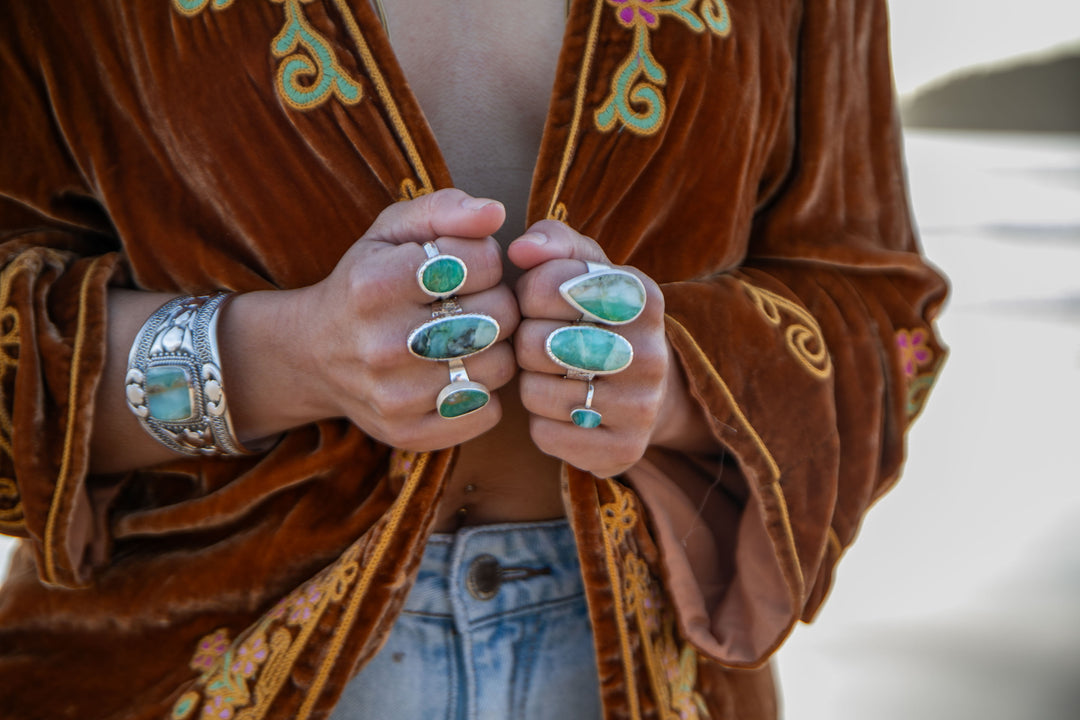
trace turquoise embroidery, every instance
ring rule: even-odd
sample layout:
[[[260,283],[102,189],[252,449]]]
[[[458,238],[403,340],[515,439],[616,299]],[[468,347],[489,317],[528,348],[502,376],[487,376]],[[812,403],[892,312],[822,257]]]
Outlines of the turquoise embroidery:
[[[665,116],[666,106],[660,87],[666,83],[666,73],[651,52],[650,31],[658,27],[661,15],[668,15],[679,19],[695,33],[701,33],[707,29],[722,38],[729,33],[731,25],[729,12],[724,0],[701,0],[700,18],[690,7],[699,0],[605,0],[617,8],[616,15],[620,24],[633,30],[633,45],[627,57],[618,68],[611,82],[611,91],[595,114],[595,121],[601,131],[611,130],[617,122],[639,135],[651,135],[659,129]]]
[[[278,69],[275,83],[279,94],[288,105],[299,110],[311,109],[334,97],[347,106],[362,100],[362,88],[339,64],[329,43],[311,25],[306,18],[301,5],[312,0],[269,0],[274,3],[284,5],[285,26],[272,43],[272,50],[275,56],[282,59]],[[185,16],[196,16],[209,5],[216,11],[231,6],[234,0],[172,0],[174,7]]]
[[[307,109],[320,104],[334,94],[343,104],[354,104],[362,98],[361,87],[346,76],[345,72],[337,62],[329,46],[310,25],[304,17],[297,0],[286,0],[287,25],[274,40],[272,48],[275,55],[284,59],[278,71],[277,86],[289,104],[298,109]],[[311,58],[294,52],[301,46],[311,53]],[[314,80],[309,83],[302,82],[313,76]]]
[[[174,3],[178,10],[187,15],[195,15],[202,11],[210,0],[174,0]],[[213,9],[217,10],[227,8],[234,0],[213,0]]]

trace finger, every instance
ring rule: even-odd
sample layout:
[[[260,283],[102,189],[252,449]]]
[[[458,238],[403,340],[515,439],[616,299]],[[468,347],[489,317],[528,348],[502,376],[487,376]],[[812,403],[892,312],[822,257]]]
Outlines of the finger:
[[[548,261],[561,258],[604,263],[610,264],[603,250],[594,240],[579,233],[563,223],[552,220],[543,220],[531,226],[525,234],[515,240],[508,246],[507,255],[511,262],[521,269],[528,270]]]
[[[411,200],[396,203],[384,209],[361,239],[399,245],[412,242],[421,243],[434,240],[442,236],[452,236],[470,238],[483,238],[495,233],[505,220],[505,209],[498,201],[473,197],[455,187],[427,194]]]

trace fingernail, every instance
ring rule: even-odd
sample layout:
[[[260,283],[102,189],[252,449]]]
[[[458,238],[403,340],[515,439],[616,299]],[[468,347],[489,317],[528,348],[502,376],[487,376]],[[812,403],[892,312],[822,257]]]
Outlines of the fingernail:
[[[527,242],[538,246],[542,246],[548,242],[549,238],[546,234],[534,231],[531,231],[518,238],[518,242]]]
[[[469,196],[462,201],[462,207],[469,210],[479,210],[491,205],[499,204],[498,201],[482,198],[476,198]]]

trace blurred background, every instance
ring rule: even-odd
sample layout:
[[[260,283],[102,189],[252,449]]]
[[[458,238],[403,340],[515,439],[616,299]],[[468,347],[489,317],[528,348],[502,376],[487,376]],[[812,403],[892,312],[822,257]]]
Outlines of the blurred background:
[[[896,0],[891,6],[895,78],[902,101],[912,201],[927,256],[949,275],[954,289],[939,326],[952,352],[929,404],[911,434],[905,479],[870,512],[859,538],[840,565],[830,600],[812,625],[799,627],[779,655],[778,670],[786,720],[1074,720],[1080,717],[1080,476],[1076,459],[1080,428],[1080,8],[1079,0]],[[0,576],[11,543],[0,537]]]
[[[980,0],[895,0],[890,5],[895,79],[901,100],[912,203],[926,255],[950,277],[953,293],[938,325],[952,352],[923,414],[909,435],[909,456],[903,480],[869,512],[858,539],[839,566],[832,594],[814,623],[798,628],[777,659],[786,720],[1075,720],[1080,717],[1080,407],[1080,3],[1075,0]]]

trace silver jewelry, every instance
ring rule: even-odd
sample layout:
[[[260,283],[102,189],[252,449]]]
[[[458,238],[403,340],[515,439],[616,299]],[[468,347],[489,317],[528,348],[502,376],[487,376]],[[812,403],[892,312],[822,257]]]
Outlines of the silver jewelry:
[[[590,379],[587,383],[587,388],[586,399],[584,405],[576,407],[571,411],[571,420],[574,425],[586,429],[590,429],[598,427],[602,421],[602,416],[600,412],[592,408],[592,404],[594,393],[594,387],[593,383]]]
[[[548,335],[545,342],[545,352],[551,360],[568,371],[567,376],[577,379],[588,379],[592,376],[619,373],[631,364],[633,357],[633,348],[630,342],[618,333],[587,323],[576,323],[557,328]]]
[[[459,357],[449,361],[450,383],[443,388],[438,395],[436,405],[439,415],[444,418],[451,419],[461,417],[481,409],[488,403],[490,396],[488,389],[481,383],[471,381],[466,371],[463,361]]]
[[[632,322],[643,312],[646,302],[646,292],[643,282],[633,273],[594,262],[586,262],[587,272],[563,282],[558,291],[568,303],[582,314],[581,321],[602,323],[609,325],[622,325]]]
[[[483,313],[464,313],[456,301],[451,298],[442,301],[433,308],[432,319],[415,328],[407,338],[407,346],[410,353],[421,359],[440,361],[465,358],[483,351],[492,345],[498,337],[501,328],[495,319]]]
[[[440,252],[434,242],[424,242],[423,248],[428,257],[417,269],[416,276],[417,282],[423,292],[437,299],[447,298],[454,295],[464,286],[467,275],[467,268],[463,260],[453,255],[445,254]]]
[[[236,439],[228,411],[217,341],[217,324],[221,309],[233,296],[230,292],[206,296],[185,296],[170,301],[153,313],[140,330],[130,351],[125,382],[127,403],[145,430],[170,449],[189,455],[247,455],[252,453]]]

